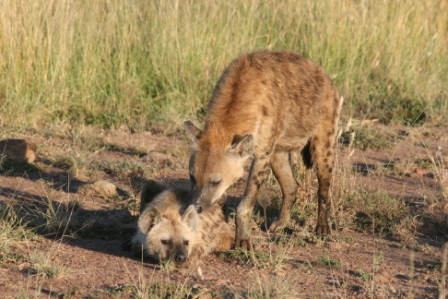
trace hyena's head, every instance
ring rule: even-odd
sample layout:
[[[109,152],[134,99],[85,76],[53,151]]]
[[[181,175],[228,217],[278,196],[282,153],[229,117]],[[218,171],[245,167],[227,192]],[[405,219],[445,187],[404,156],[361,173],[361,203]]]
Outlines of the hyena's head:
[[[198,213],[216,204],[222,205],[225,200],[225,192],[230,186],[243,176],[245,167],[249,159],[252,157],[254,149],[254,139],[252,135],[248,134],[241,136],[233,136],[232,141],[227,144],[215,139],[220,137],[218,136],[211,137],[205,134],[190,121],[185,121],[184,125],[193,142],[189,164],[189,168],[192,193],[192,202],[195,206]]]
[[[166,261],[170,261],[178,265],[186,262],[191,252],[195,242],[196,231],[198,224],[198,215],[193,205],[189,206],[182,215],[178,213],[162,214],[157,207],[152,207],[145,210],[139,218],[138,225],[140,236],[140,241],[142,245],[146,256],[157,262]]]

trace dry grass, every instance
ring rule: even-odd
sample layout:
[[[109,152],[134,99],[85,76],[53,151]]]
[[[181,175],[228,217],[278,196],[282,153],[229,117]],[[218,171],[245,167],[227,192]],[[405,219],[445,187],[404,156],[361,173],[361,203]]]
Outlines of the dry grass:
[[[407,0],[398,2],[356,1],[272,1],[250,0],[243,3],[233,0],[218,4],[206,1],[112,1],[108,0],[76,1],[17,0],[0,2],[0,127],[24,122],[33,127],[43,126],[49,123],[94,124],[105,127],[125,125],[135,130],[144,130],[155,124],[178,124],[186,117],[203,118],[205,104],[220,73],[227,64],[239,54],[261,48],[294,50],[322,64],[331,75],[347,101],[343,112],[345,117],[354,115],[360,118],[379,118],[382,122],[397,121],[411,124],[429,121],[436,125],[446,120],[447,110],[448,51],[447,2],[441,0],[423,1]]]

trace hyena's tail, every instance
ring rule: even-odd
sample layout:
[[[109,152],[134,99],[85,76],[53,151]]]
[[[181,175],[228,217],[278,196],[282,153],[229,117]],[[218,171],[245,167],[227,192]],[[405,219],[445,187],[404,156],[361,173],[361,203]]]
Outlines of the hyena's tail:
[[[311,139],[309,139],[307,143],[301,152],[302,158],[303,161],[307,169],[311,169],[313,165],[313,162],[311,150]]]

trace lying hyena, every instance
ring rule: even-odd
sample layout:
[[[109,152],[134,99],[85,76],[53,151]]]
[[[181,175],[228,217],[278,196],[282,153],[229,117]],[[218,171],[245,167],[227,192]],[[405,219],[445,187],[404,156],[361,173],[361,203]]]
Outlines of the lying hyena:
[[[226,221],[221,204],[217,204],[208,211],[198,215],[194,207],[189,205],[190,193],[188,189],[181,188],[169,189],[165,186],[155,181],[149,181],[144,187],[141,197],[141,214],[138,221],[138,230],[132,240],[126,246],[138,257],[146,256],[156,262],[170,260],[176,265],[184,264],[190,257],[198,258],[213,251],[227,251],[233,243],[234,231]]]
[[[294,177],[291,165],[291,153],[301,148],[304,162],[309,169],[315,163],[319,182],[318,197],[318,214],[316,234],[330,234],[330,189],[334,160],[334,146],[340,109],[342,102],[332,81],[322,68],[315,63],[292,52],[279,52],[261,51],[241,56],[232,62],[224,72],[216,85],[207,112],[203,132],[190,121],[185,121],[185,126],[194,141],[190,161],[190,173],[193,201],[198,211],[205,211],[221,198],[230,185],[243,176],[245,162],[253,157],[246,188],[242,199],[237,209],[235,247],[249,248],[250,227],[249,223],[258,191],[267,174],[270,166],[281,187],[283,198],[279,219],[269,227],[273,231],[285,225],[289,219],[298,184]]]

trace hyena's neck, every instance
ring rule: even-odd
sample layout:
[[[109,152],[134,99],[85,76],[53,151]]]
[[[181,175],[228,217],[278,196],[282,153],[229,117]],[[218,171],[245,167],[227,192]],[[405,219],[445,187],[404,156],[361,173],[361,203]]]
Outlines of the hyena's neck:
[[[201,137],[201,142],[203,146],[212,147],[225,148],[231,145],[234,140],[236,136],[242,136],[246,134],[251,134],[256,135],[257,124],[247,124],[244,127],[236,126],[231,122],[221,121],[206,121],[205,127],[203,133]]]
[[[245,58],[232,64],[223,75],[213,94],[212,98],[209,104],[205,124],[205,131],[210,131],[213,135],[220,136],[228,142],[231,142],[235,135],[255,134],[262,117],[263,117],[263,103],[266,99],[267,95],[264,89],[257,82],[263,74],[260,74]]]

